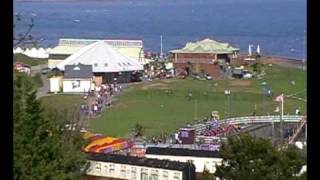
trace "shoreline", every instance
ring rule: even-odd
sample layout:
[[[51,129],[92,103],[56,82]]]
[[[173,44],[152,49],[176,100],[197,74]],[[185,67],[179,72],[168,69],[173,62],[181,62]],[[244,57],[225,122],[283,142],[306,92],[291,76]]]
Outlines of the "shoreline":
[[[283,67],[294,68],[305,70],[307,69],[307,61],[302,59],[298,59],[285,57],[269,55],[262,55],[261,58],[262,63],[267,64],[276,64]],[[248,56],[244,54],[239,54],[239,57],[241,58],[245,58]]]

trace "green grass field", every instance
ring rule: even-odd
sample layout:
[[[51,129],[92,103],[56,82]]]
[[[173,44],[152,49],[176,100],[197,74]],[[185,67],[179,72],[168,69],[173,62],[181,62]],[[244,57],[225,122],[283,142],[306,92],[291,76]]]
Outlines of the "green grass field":
[[[66,115],[68,119],[73,117],[73,113],[80,108],[80,106],[83,101],[82,96],[80,95],[52,95],[50,96],[45,96],[40,98],[40,100],[42,104],[45,109],[45,113],[47,113],[51,111],[56,111],[59,113],[66,113]]]
[[[31,66],[36,66],[42,64],[46,64],[48,63],[48,59],[44,59],[34,58],[29,57],[23,54],[14,54],[13,59],[14,57],[15,61],[17,61],[27,64]]]
[[[158,135],[165,132],[170,133],[189,122],[209,116],[212,110],[217,110],[222,118],[226,117],[228,110],[228,103],[224,90],[231,89],[230,104],[230,116],[240,116],[251,115],[256,107],[256,114],[273,114],[277,104],[274,100],[275,96],[279,95],[282,91],[286,94],[292,94],[301,91],[303,92],[296,96],[306,98],[306,80],[306,73],[300,70],[284,68],[274,66],[272,67],[266,67],[266,78],[261,80],[223,80],[203,81],[187,79],[183,80],[178,79],[162,80],[136,85],[130,85],[119,98],[119,101],[110,108],[104,111],[102,116],[91,121],[90,128],[92,131],[114,136],[128,136],[136,123],[139,123],[146,127],[146,136]],[[296,107],[300,107],[303,114],[306,111],[305,102],[287,98],[285,101],[285,113],[293,114]],[[56,102],[53,104],[49,102],[50,106],[58,106],[63,109],[68,107],[72,107],[73,102],[69,103],[73,97],[69,99],[60,97],[58,102],[53,100],[56,96],[46,97],[47,98],[53,98],[51,102]],[[263,97],[263,87],[261,84],[264,80],[267,82],[273,93],[273,98]],[[193,97],[189,101],[187,97],[190,91]],[[290,84],[291,79],[295,81],[295,85]],[[167,94],[168,89],[172,91],[172,94]]]

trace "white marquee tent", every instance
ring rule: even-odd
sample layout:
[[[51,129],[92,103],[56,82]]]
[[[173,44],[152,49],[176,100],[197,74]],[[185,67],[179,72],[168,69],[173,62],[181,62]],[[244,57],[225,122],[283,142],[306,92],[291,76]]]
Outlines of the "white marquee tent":
[[[65,65],[75,65],[77,64],[92,65],[93,69],[93,72],[100,73],[123,72],[134,71],[138,71],[143,70],[143,66],[139,62],[120,53],[112,47],[103,41],[98,41],[94,43],[84,47],[64,60],[64,61],[57,65],[57,68],[64,72]]]
[[[35,48],[28,49],[30,48],[28,48],[24,50],[22,48],[18,47],[16,48],[14,48],[13,51],[14,54],[22,53],[23,54],[33,58],[42,58],[44,59],[49,57],[49,53],[48,51],[52,49],[50,48],[46,49],[42,48],[37,49]]]

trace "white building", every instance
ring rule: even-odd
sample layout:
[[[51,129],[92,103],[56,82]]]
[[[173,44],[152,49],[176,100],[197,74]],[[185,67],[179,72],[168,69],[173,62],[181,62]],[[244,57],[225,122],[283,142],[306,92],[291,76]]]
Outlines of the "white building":
[[[143,180],[174,180],[195,179],[194,165],[190,163],[185,163],[170,161],[153,159],[133,157],[128,156],[105,154],[89,154],[88,159],[89,167],[86,171],[86,175],[84,179],[105,179],[109,178],[118,179]]]
[[[59,76],[55,77],[51,77],[49,80],[50,92],[56,93],[61,91],[62,89],[63,84],[62,86],[62,84],[63,80],[62,82],[63,77],[62,76]]]
[[[98,41],[82,48],[78,51],[67,58],[56,66],[60,71],[65,71],[65,66],[68,65],[78,65],[76,64],[91,65],[92,67],[92,71],[96,79],[102,79],[102,83],[113,82],[115,78],[118,79],[118,82],[125,81],[129,81],[132,74],[134,72],[143,70],[143,66],[137,61],[120,53],[109,45],[103,41]]]
[[[66,65],[65,68],[63,82],[63,92],[68,93],[76,93],[87,92],[93,89],[94,87],[93,83],[92,82],[93,78],[92,67],[91,65]]]
[[[219,158],[218,151],[214,151],[194,150],[189,149],[173,148],[148,147],[146,151],[145,156],[145,157],[150,158],[156,158],[162,160],[167,160],[183,162],[190,162],[190,161],[195,165],[196,169],[196,173],[202,173],[205,167],[210,173],[214,173],[216,170],[216,165],[221,165],[222,161],[222,158]]]

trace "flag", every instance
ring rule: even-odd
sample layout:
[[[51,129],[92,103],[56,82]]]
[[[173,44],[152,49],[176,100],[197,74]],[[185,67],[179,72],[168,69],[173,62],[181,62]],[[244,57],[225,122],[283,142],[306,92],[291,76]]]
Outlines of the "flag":
[[[282,94],[278,96],[277,96],[275,100],[275,101],[279,102],[283,102],[284,98],[284,95]]]

